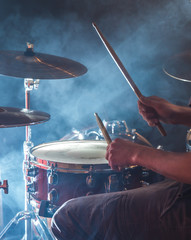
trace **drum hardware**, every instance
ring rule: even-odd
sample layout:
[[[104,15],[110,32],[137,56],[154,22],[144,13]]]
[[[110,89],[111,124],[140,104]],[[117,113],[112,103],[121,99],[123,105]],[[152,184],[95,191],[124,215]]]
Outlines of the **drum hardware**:
[[[152,144],[145,138],[136,131],[136,129],[129,129],[125,120],[117,120],[109,121],[103,120],[103,123],[107,130],[107,131],[113,141],[116,137],[121,138],[125,138],[131,141],[145,145],[151,146],[152,148]],[[81,131],[74,129],[72,129],[72,133],[65,136],[60,141],[65,140],[104,140],[103,134],[102,134],[101,130],[97,127],[91,127],[93,128],[83,130]]]
[[[12,233],[13,233],[14,228],[22,221],[26,221],[29,219],[33,222],[34,222],[33,226],[35,226],[39,233],[41,237],[41,239],[45,239],[52,240],[54,239],[52,235],[48,229],[45,223],[39,218],[38,214],[36,214],[32,211],[22,211],[18,213],[17,214],[5,227],[1,232],[0,235],[0,239],[5,239],[3,238],[7,236]]]
[[[48,193],[48,202],[49,200],[51,204],[52,202],[52,204],[57,202],[59,198],[59,195],[56,189],[52,188],[54,189],[50,189],[52,190]]]
[[[32,229],[34,233],[35,237],[35,239],[40,239],[45,240],[43,239],[49,240],[53,240],[54,238],[49,228],[48,222],[47,219],[41,218],[40,218],[38,214],[35,214],[33,218],[31,220],[33,224],[33,229]]]
[[[127,190],[129,189],[141,187],[142,175],[142,167],[139,166],[127,168],[124,170],[123,169],[122,182],[124,187],[123,187],[124,189],[122,190]]]
[[[48,178],[48,184],[50,184],[54,185],[58,183],[58,174],[56,173],[52,170],[48,170],[47,172]]]
[[[17,226],[20,222],[20,221],[24,220],[31,219],[31,218],[33,215],[33,213],[31,212],[22,211],[18,213],[17,213],[15,217],[9,222],[1,232],[0,235],[0,239],[4,239],[2,238],[6,236],[6,234],[8,234],[10,232],[12,232],[13,228]]]
[[[164,147],[162,145],[158,145],[157,148],[157,149],[162,150],[164,150]]]
[[[39,173],[39,169],[37,167],[31,166],[31,167],[26,169],[26,176],[31,177],[36,177]]]
[[[108,186],[106,186],[106,192],[115,192],[121,190],[120,183],[118,176],[116,174],[112,174],[108,176]]]
[[[96,180],[92,173],[86,177],[86,185],[90,188],[95,188],[96,184]]]
[[[149,186],[150,184],[151,183],[152,183],[151,179],[149,182],[150,175],[149,170],[145,168],[142,168],[142,179],[144,179],[140,181],[142,182],[140,182],[143,187],[145,186]]]
[[[38,188],[35,182],[29,183],[28,182],[27,169],[30,169],[31,165],[30,160],[31,162],[31,155],[30,153],[31,149],[34,145],[32,141],[31,140],[31,128],[28,126],[26,126],[25,129],[26,134],[24,143],[23,144],[23,150],[24,154],[23,167],[24,179],[26,188],[25,195],[25,212],[27,212],[31,211],[30,200],[31,198],[30,194],[33,193],[37,192]],[[26,78],[24,79],[25,97],[25,107],[26,109],[30,109],[30,93],[33,89],[37,90],[39,85],[39,80],[35,80],[30,78]],[[31,226],[31,218],[27,218],[25,222],[25,240],[31,240],[32,233]],[[26,59],[28,57],[27,55]]]
[[[103,123],[111,137],[113,139],[117,137],[126,138],[134,142],[136,142],[150,146],[152,146],[152,144],[148,141],[135,130],[137,129],[129,129],[125,120],[120,120],[122,121],[117,120],[109,121],[103,120]],[[101,130],[99,129],[98,131],[100,136],[103,138],[103,136]]]
[[[91,139],[100,140],[100,136],[98,132],[94,131],[90,131],[92,132],[87,132],[89,133],[85,134],[88,138],[89,139]],[[79,139],[83,140],[84,139],[84,135],[83,134],[79,134]]]
[[[144,186],[149,186],[151,184],[162,181],[166,178],[162,175],[154,172],[153,171],[146,168],[142,167],[142,177],[141,184]]]
[[[37,90],[39,86],[40,80],[38,79],[25,78],[24,81],[24,87],[26,91],[30,91],[34,89],[35,90]]]
[[[55,213],[58,208],[59,207],[57,207],[50,202],[50,201],[43,200],[40,202],[39,213],[38,211],[39,216],[48,218],[52,218],[53,214]]]
[[[143,168],[142,175],[143,179],[149,177],[149,173],[147,169]]]
[[[8,194],[8,180],[3,180],[3,185],[1,181],[0,182],[0,188],[2,188],[3,189],[5,194]]]
[[[103,123],[107,130],[110,134],[116,134],[118,131],[119,135],[123,135],[124,134],[129,133],[129,129],[128,128],[125,120],[119,121],[120,120],[109,121],[103,120]],[[132,132],[133,134],[133,129]]]
[[[27,187],[27,192],[30,193],[34,193],[38,191],[38,187],[35,182],[31,183],[28,183],[26,187]]]

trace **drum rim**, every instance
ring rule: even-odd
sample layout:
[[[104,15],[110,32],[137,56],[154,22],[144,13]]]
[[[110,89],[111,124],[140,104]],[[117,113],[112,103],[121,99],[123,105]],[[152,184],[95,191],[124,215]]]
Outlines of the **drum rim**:
[[[31,160],[31,164],[43,169],[50,170],[48,169],[53,169],[56,171],[61,172],[80,173],[89,173],[91,168],[96,172],[101,172],[105,170],[107,170],[105,171],[111,170],[108,164],[106,163],[97,163],[99,164],[93,163],[88,163],[83,164],[79,163],[69,163],[54,161],[52,160],[39,158],[38,156],[35,156],[34,151],[39,149],[45,147],[51,146],[64,143],[73,143],[71,142],[78,143],[89,143],[103,145],[107,145],[106,141],[94,140],[64,140],[60,141],[54,141],[46,143],[43,143],[33,147],[30,152],[33,158],[33,160]]]
[[[43,169],[48,170],[53,170],[59,172],[74,173],[78,174],[79,173],[90,173],[91,171],[94,173],[102,173],[115,171],[110,168],[109,164],[105,163],[93,164],[94,163],[86,164],[82,164],[68,163],[60,162],[49,160],[39,158],[32,154],[35,150],[41,147],[55,144],[65,142],[74,142],[78,143],[87,142],[102,144],[107,144],[105,140],[63,140],[61,141],[54,141],[40,144],[31,148],[30,154],[32,155],[33,160],[30,161],[33,166]],[[131,165],[126,168],[127,169],[137,168],[137,165]]]

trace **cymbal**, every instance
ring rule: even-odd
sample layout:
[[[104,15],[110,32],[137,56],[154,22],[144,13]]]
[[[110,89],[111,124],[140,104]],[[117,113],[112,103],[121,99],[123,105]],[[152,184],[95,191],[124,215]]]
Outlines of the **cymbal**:
[[[20,78],[44,79],[60,79],[73,78],[81,75],[87,72],[87,68],[83,65],[75,61],[65,58],[47,54],[40,53],[36,53],[27,48],[26,52],[18,51],[6,51],[0,50],[0,74],[13,77]]]
[[[50,119],[50,115],[47,113],[38,111],[30,110],[24,108],[20,109],[21,108],[4,107],[0,107],[0,128],[17,127],[21,126],[25,126],[37,124],[42,123],[49,120]]]
[[[169,58],[163,68],[163,71],[169,76],[175,79],[188,82],[191,82],[191,51],[187,51],[179,54],[174,55],[173,57]]]

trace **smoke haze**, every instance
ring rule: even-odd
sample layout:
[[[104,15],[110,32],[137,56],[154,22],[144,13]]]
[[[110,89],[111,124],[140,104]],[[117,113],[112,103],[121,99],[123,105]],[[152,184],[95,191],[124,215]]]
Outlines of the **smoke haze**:
[[[75,0],[7,1],[0,0],[0,49],[5,50],[14,50],[25,51],[27,42],[34,42],[34,51],[49,54],[65,57],[79,62],[85,65],[88,70],[86,74],[76,78],[57,80],[41,80],[38,90],[31,92],[31,109],[47,112],[51,115],[51,119],[47,122],[32,127],[32,140],[35,146],[44,142],[57,141],[74,129],[81,130],[96,125],[94,112],[98,112],[101,118],[109,121],[114,120],[126,120],[128,126],[135,129],[155,146],[162,145],[166,150],[179,151],[185,151],[186,132],[187,128],[180,126],[165,126],[168,136],[163,139],[156,129],[151,128],[143,121],[138,112],[137,105],[137,98],[127,83],[108,53],[93,27],[92,22],[96,23],[125,66],[142,93],[147,96],[152,95],[157,95],[179,105],[187,105],[190,97],[191,83],[182,82],[172,79],[163,73],[162,67],[166,60],[174,54],[190,49],[191,37],[190,29],[191,21],[191,3],[187,0],[176,0],[168,1],[164,0],[144,1],[136,0],[132,1],[122,0],[90,1],[86,0],[80,1]],[[22,147],[25,136],[24,126],[19,128],[0,129],[0,163],[2,180],[8,179],[11,193],[2,195],[5,209],[10,212],[9,217],[4,211],[4,225],[15,215],[15,213],[24,207],[24,187],[22,171],[23,152]],[[1,106],[23,108],[24,104],[24,91],[23,80],[0,75],[0,93]]]

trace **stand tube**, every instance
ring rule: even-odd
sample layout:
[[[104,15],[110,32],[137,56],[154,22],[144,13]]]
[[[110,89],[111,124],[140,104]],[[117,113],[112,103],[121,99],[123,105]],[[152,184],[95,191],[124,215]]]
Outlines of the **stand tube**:
[[[30,207],[30,194],[27,190],[28,179],[27,176],[26,171],[29,167],[30,169],[30,151],[33,146],[34,146],[31,140],[31,130],[30,126],[26,126],[25,129],[26,134],[24,144],[23,142],[24,158],[23,165],[23,169],[25,184],[25,212],[29,212],[31,210]],[[30,91],[34,90],[32,89],[37,89],[39,85],[39,80],[35,80],[28,78],[26,78],[25,80],[24,78],[25,96],[25,108],[29,110],[30,108]],[[25,222],[25,234],[24,239],[27,240],[31,240],[31,218],[27,218]]]

